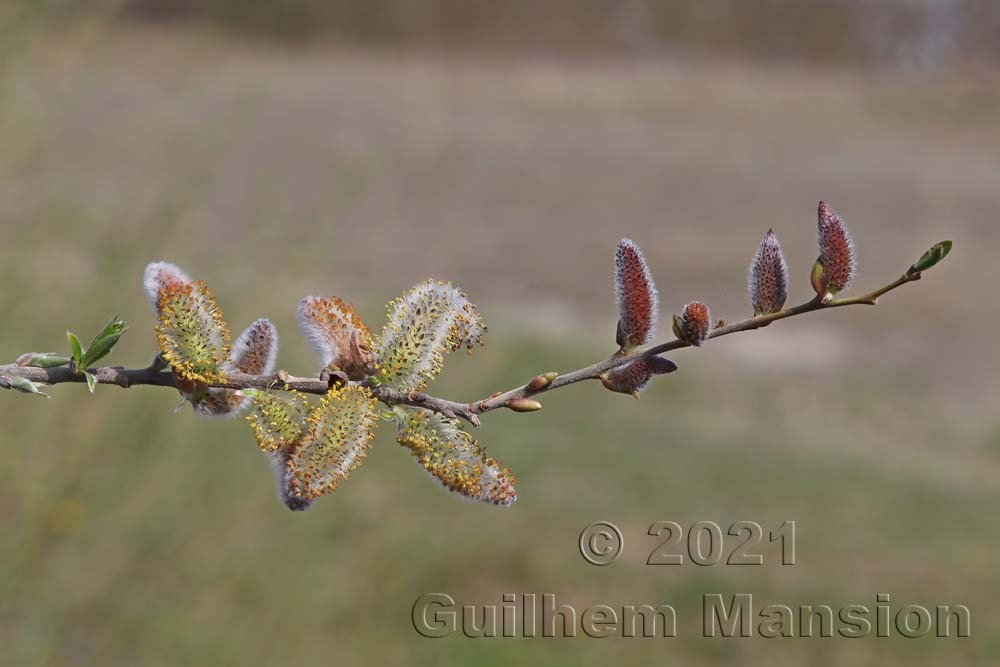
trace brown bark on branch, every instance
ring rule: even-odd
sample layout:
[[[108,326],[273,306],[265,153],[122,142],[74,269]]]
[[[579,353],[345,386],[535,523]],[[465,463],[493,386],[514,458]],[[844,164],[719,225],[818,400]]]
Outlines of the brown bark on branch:
[[[512,400],[534,397],[581,381],[597,379],[605,372],[645,356],[651,356],[691,346],[686,342],[677,338],[630,354],[617,353],[592,365],[557,376],[541,389],[531,391],[528,384],[469,403],[462,403],[431,396],[422,392],[405,393],[383,386],[369,386],[373,394],[379,401],[389,406],[401,404],[428,409],[451,418],[462,418],[476,426],[480,423],[477,415],[499,408],[509,407]],[[837,299],[825,303],[818,297],[808,302],[772,314],[759,316],[713,329],[707,337],[712,339],[739,332],[758,329],[776,321],[811,312],[853,305],[876,305],[879,297],[903,285],[920,279],[921,273],[906,273],[895,281],[863,296]],[[282,371],[269,375],[250,375],[232,372],[227,374],[225,380],[208,386],[236,389],[294,390],[309,394],[324,394],[330,389],[330,381],[324,379],[296,377]],[[128,388],[141,385],[175,387],[175,376],[158,357],[146,368],[130,369],[114,366],[88,369],[98,383]],[[68,366],[45,368],[9,364],[0,366],[0,377],[18,377],[46,385],[87,382],[83,374]]]

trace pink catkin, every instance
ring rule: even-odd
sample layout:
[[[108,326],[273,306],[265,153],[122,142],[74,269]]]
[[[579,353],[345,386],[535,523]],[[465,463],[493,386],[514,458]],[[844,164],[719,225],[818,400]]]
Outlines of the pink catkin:
[[[608,389],[615,392],[636,395],[645,388],[654,375],[664,374],[672,372],[678,367],[671,361],[657,356],[643,357],[607,372],[601,375],[602,384]]]
[[[695,301],[687,304],[684,309],[680,319],[680,330],[682,339],[694,346],[699,346],[706,341],[712,326],[711,314],[707,306],[700,302]]]
[[[619,345],[627,350],[646,344],[651,341],[654,335],[658,309],[658,294],[646,261],[639,247],[628,238],[619,241],[616,251],[615,268],[616,295],[619,311]]]
[[[239,337],[233,347],[231,354],[233,364],[238,371],[253,375],[263,375],[271,373],[275,363],[277,351],[277,331],[273,324],[267,318],[260,318],[252,323]]]
[[[823,279],[827,291],[832,294],[846,289],[854,278],[857,266],[854,244],[850,234],[841,219],[827,203],[821,201],[818,206],[818,243],[820,251],[819,261],[823,269]]]
[[[760,244],[750,266],[748,281],[750,300],[755,315],[763,315],[778,312],[782,309],[787,297],[788,271],[781,247],[773,230],[769,230]]]

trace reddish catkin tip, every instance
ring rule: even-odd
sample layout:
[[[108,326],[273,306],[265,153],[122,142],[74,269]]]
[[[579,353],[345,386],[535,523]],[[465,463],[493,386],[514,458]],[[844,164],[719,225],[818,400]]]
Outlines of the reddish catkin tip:
[[[768,231],[758,248],[749,268],[748,284],[750,299],[755,316],[764,315],[779,312],[783,307],[787,297],[788,269],[778,240],[772,229]]]
[[[631,239],[623,238],[617,243],[615,263],[615,275],[616,297],[619,310],[619,320],[616,340],[620,347],[627,351],[648,343],[654,337],[658,306],[658,294],[646,261],[639,247]]]
[[[679,332],[678,337],[694,346],[699,346],[706,341],[712,328],[711,315],[707,305],[696,301],[686,304],[677,324]]]
[[[831,295],[846,289],[854,278],[856,271],[856,255],[853,241],[846,227],[840,218],[829,205],[821,201],[818,206],[818,242],[820,253],[819,261],[821,265],[826,292]]]
[[[638,398],[641,390],[645,388],[654,375],[665,374],[675,371],[677,367],[672,361],[658,356],[652,357],[642,357],[634,361],[601,374],[600,378],[604,387],[611,391],[631,395]]]

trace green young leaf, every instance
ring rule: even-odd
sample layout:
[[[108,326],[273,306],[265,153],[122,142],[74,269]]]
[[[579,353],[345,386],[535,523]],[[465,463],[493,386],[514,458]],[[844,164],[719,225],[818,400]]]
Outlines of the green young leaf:
[[[48,394],[40,390],[40,384],[21,377],[0,375],[0,387],[4,388],[13,389],[25,393],[38,395],[46,398],[50,398]]]
[[[112,349],[117,343],[127,328],[127,324],[115,315],[93,339],[83,355],[82,363],[82,367],[89,367],[109,354]]]
[[[16,362],[19,366],[46,368],[52,368],[66,365],[72,360],[68,357],[54,353],[43,353],[32,352],[21,355]]]
[[[84,374],[90,393],[93,394],[97,383],[96,377],[90,373],[84,370]]]
[[[74,333],[67,331],[66,333],[69,343],[73,359],[77,368],[82,368],[82,364],[83,352],[81,344],[78,338]]]
[[[953,243],[951,240],[945,240],[934,245],[921,256],[910,268],[907,273],[909,275],[922,272],[933,267],[948,255],[952,249]]]

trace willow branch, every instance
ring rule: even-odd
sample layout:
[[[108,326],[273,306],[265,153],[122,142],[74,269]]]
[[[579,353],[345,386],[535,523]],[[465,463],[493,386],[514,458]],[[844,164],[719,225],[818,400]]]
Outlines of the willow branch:
[[[688,342],[676,338],[669,341],[626,355],[618,353],[602,361],[587,367],[558,376],[542,389],[534,392],[530,391],[527,384],[467,405],[474,415],[504,407],[513,399],[531,397],[585,380],[599,379],[602,373],[642,358],[691,346]],[[776,321],[811,312],[853,305],[877,305],[879,297],[903,285],[920,279],[921,273],[904,274],[899,279],[863,296],[835,299],[825,303],[818,297],[806,303],[771,314],[751,318],[714,329],[707,336],[712,339],[739,332],[756,330]],[[458,404],[449,404],[450,408]]]
[[[528,383],[471,403],[461,403],[432,396],[422,392],[403,392],[384,386],[369,386],[374,396],[387,406],[404,405],[422,408],[440,413],[450,418],[463,418],[477,427],[480,423],[477,415],[500,408],[509,407],[511,400],[532,397],[583,381],[597,379],[605,372],[638,359],[688,347],[689,343],[677,338],[630,354],[617,353],[592,365],[557,376],[541,389],[532,392]],[[877,305],[879,297],[903,285],[921,279],[921,273],[906,273],[893,282],[862,296],[836,299],[824,303],[818,296],[811,301],[771,314],[759,316],[715,328],[707,336],[712,339],[739,332],[756,330],[777,321],[812,312],[854,305]],[[292,376],[283,370],[270,375],[250,375],[233,372],[227,373],[225,380],[208,386],[219,388],[239,389],[292,390],[309,394],[326,394],[337,377],[308,378]],[[175,376],[157,356],[149,366],[135,370],[112,366],[88,369],[98,383],[126,388],[143,385],[167,387],[176,387]],[[72,367],[41,368],[11,364],[0,366],[0,377],[18,377],[48,385],[85,382],[85,376]]]

